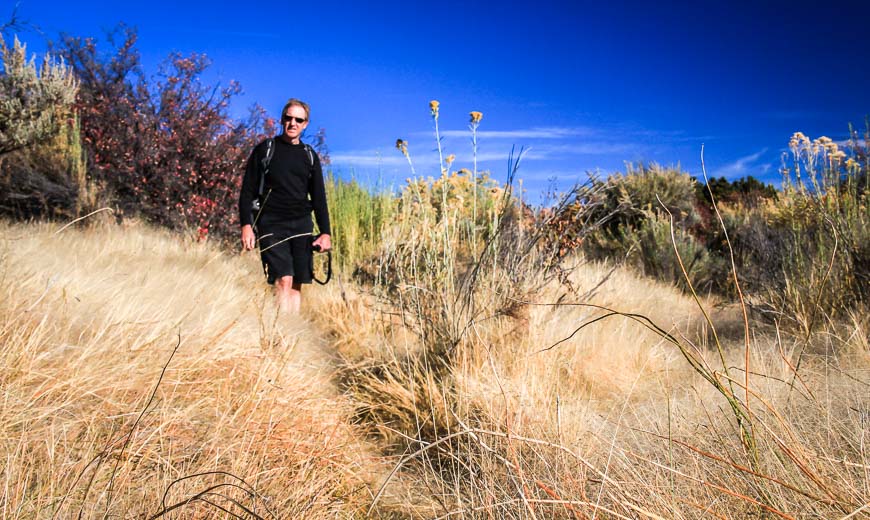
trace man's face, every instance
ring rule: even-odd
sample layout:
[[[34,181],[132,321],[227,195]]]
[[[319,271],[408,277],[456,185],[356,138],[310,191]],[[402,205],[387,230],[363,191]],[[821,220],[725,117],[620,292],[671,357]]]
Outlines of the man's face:
[[[305,109],[300,106],[292,105],[287,108],[282,116],[282,124],[284,133],[292,140],[298,139],[307,126],[308,122]]]

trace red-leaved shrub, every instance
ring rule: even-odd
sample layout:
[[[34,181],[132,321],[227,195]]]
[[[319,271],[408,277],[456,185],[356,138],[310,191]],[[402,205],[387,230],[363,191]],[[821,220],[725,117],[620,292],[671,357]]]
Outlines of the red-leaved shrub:
[[[139,215],[158,225],[196,230],[200,237],[228,238],[238,232],[236,201],[246,159],[255,142],[275,132],[275,123],[259,105],[253,107],[247,120],[238,122],[229,115],[230,100],[240,93],[240,84],[233,82],[227,87],[202,85],[199,78],[210,62],[204,55],[170,55],[156,79],[149,82],[142,71],[134,30],[121,26],[107,36],[112,54],[99,54],[94,39],[62,36],[59,50],[80,80],[78,103],[89,175],[109,196],[122,215]]]

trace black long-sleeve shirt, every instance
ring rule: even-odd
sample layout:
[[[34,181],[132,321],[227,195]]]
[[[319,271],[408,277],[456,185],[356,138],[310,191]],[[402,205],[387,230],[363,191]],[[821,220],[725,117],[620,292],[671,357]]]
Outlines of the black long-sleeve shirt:
[[[271,220],[300,218],[310,214],[313,210],[320,233],[331,234],[330,225],[322,169],[317,154],[312,152],[314,163],[312,168],[309,156],[304,144],[295,145],[288,142],[278,136],[274,140],[274,151],[265,180],[260,218]],[[253,224],[252,205],[258,193],[263,158],[266,153],[266,140],[255,147],[249,158],[243,180],[239,201],[239,216],[241,225]]]

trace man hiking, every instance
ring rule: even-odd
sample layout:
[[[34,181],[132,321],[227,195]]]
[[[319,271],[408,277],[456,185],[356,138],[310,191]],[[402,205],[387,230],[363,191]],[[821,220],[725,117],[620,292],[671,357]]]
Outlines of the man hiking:
[[[308,124],[311,110],[308,104],[294,98],[286,103],[282,111],[281,122],[283,132],[280,136],[263,141],[254,148],[248,160],[239,199],[239,211],[242,247],[250,251],[258,241],[264,270],[268,283],[275,286],[277,302],[281,310],[294,314],[300,310],[302,284],[312,283],[312,249],[331,250],[330,225],[322,170],[318,156],[310,146],[301,142],[301,136]],[[313,211],[321,234],[312,241],[313,225],[311,215]]]

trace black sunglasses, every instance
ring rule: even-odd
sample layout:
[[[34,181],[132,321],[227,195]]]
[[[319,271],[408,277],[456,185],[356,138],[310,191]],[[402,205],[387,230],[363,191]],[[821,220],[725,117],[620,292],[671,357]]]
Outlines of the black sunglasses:
[[[282,121],[288,122],[294,119],[296,123],[301,125],[307,121],[307,119],[296,117],[285,115],[283,116],[282,117]]]

